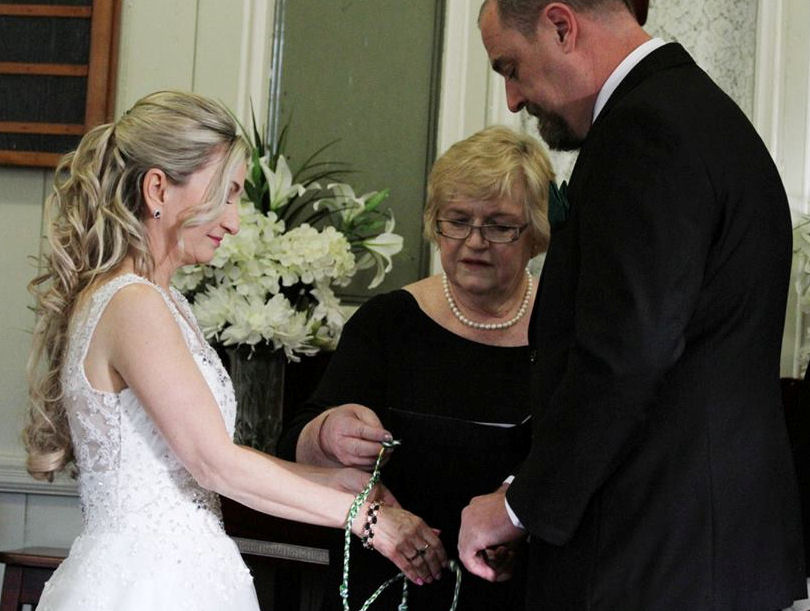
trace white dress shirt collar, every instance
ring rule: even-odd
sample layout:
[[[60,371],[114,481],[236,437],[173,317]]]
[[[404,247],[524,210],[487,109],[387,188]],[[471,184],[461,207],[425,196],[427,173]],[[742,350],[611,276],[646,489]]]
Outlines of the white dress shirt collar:
[[[661,38],[652,38],[639,46],[628,55],[615,69],[604,83],[598,95],[594,108],[593,117],[594,122],[610,97],[618,86],[631,70],[645,57],[666,43]]]

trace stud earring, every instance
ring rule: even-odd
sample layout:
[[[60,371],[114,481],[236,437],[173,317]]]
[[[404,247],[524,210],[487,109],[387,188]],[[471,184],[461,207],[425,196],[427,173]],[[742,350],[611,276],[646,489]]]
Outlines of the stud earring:
[[[152,215],[155,220],[159,220],[161,218],[162,214],[160,209],[155,209]]]

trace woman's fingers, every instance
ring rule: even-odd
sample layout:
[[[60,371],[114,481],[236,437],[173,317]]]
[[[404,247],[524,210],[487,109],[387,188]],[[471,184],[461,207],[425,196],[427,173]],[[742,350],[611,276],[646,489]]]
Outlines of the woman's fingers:
[[[442,571],[446,563],[446,559],[443,548],[440,547],[434,550],[432,544],[426,543],[414,552],[410,559],[411,563],[425,582],[429,583],[436,579],[440,579]]]
[[[442,565],[438,559],[438,554],[429,551],[421,554],[415,552],[409,557],[403,554],[399,554],[405,561],[397,565],[406,577],[418,585],[429,583],[441,578]]]
[[[412,581],[418,584],[429,583],[436,579],[440,578],[442,569],[447,563],[446,553],[440,540],[433,530],[418,517],[406,511],[392,507],[384,507],[378,518],[374,542],[375,548],[388,558]]]
[[[354,466],[369,469],[373,466],[380,449],[380,441],[392,439],[390,433],[383,428],[372,410],[357,404],[346,404],[330,409],[321,423],[318,435],[319,444],[324,452],[346,466]]]
[[[419,550],[419,557],[424,560],[434,578],[439,578],[443,569],[448,563],[445,551],[440,539],[435,534],[431,528],[425,534],[425,543]]]

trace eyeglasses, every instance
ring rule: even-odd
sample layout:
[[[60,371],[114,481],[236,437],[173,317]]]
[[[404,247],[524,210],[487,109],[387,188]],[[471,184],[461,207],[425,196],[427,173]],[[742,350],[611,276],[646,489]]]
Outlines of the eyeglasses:
[[[474,229],[478,230],[484,240],[493,243],[508,243],[517,241],[520,237],[521,233],[529,226],[529,222],[519,226],[508,225],[492,224],[476,225],[464,222],[444,219],[438,219],[436,222],[436,229],[437,233],[449,239],[464,240],[468,238]]]

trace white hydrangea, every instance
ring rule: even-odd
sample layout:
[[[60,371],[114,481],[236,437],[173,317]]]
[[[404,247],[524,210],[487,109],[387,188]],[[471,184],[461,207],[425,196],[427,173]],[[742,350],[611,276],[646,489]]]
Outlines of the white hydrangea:
[[[355,259],[350,246],[344,235],[331,226],[321,230],[316,229],[307,224],[303,224],[276,238],[268,246],[267,253],[270,259],[278,262],[278,270],[282,277],[282,282],[286,287],[301,282],[308,284],[329,280],[340,286],[346,285],[355,273]]]
[[[206,268],[202,266],[187,266],[178,270],[173,278],[173,285],[182,293],[187,293],[193,290],[202,282],[205,277]]]
[[[260,214],[250,201],[240,203],[240,229],[237,234],[226,236],[209,265],[185,267],[174,278],[175,287],[187,294],[193,294],[192,307],[206,339],[228,345],[242,344],[252,346],[265,344],[284,351],[290,360],[297,360],[299,355],[311,355],[322,349],[335,347],[345,320],[339,301],[330,287],[347,285],[357,270],[356,260],[346,236],[332,226],[319,229],[305,223],[288,231],[273,211]],[[295,307],[282,292],[298,285],[303,306]]]

